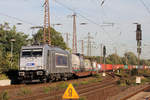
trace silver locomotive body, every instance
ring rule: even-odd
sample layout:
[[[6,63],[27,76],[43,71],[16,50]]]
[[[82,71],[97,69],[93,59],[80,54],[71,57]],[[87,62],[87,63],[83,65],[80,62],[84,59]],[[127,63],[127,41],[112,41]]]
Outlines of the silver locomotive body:
[[[66,79],[71,77],[72,75],[71,58],[71,54],[68,52],[59,48],[53,47],[51,47],[47,45],[43,45],[41,46],[28,46],[22,47],[21,53],[20,56],[20,63],[19,76],[19,80],[22,81],[26,81],[26,80],[30,81],[34,80],[47,81],[53,80]]]

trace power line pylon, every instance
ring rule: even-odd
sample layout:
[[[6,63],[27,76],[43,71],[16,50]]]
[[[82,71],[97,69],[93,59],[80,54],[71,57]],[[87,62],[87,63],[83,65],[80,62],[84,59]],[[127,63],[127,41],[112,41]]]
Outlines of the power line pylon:
[[[44,20],[44,33],[43,40],[44,44],[48,44],[51,45],[51,40],[50,35],[51,37],[50,32],[50,18],[49,5],[49,0],[45,0],[44,6],[45,6]]]
[[[73,16],[73,40],[72,49],[72,53],[77,53],[77,41],[76,28],[76,14],[75,13],[71,16]]]

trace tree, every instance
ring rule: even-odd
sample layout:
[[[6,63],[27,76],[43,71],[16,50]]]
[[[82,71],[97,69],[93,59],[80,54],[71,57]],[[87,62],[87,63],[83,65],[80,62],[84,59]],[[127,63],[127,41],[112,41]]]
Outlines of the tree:
[[[57,46],[63,49],[67,49],[67,47],[64,41],[62,35],[61,37],[61,33],[58,32],[52,28],[51,29],[51,44],[55,46]],[[44,34],[43,29],[40,29],[37,33],[33,35],[33,40],[35,44],[42,44],[43,42],[43,32]]]
[[[8,23],[3,23],[5,24],[0,25],[0,60],[1,60],[0,64],[0,68],[1,72],[4,71],[2,72],[9,70],[10,68],[10,63],[12,64],[12,68],[14,69],[18,67],[18,62],[19,58],[20,50],[23,45],[27,45],[28,41],[28,36],[21,32],[16,32],[16,28],[15,26],[11,27],[10,27]],[[16,40],[13,43],[14,47],[13,48],[13,59],[11,56],[11,43],[12,43],[11,39],[12,39]]]
[[[145,65],[150,66],[150,61],[142,59],[140,61],[140,65]]]
[[[121,57],[120,57],[116,54],[113,54],[109,55],[106,59],[106,63],[113,64],[122,64],[122,60]]]
[[[137,65],[137,60],[138,62],[136,55],[132,52],[128,52],[123,55],[127,58],[127,60],[129,65]]]

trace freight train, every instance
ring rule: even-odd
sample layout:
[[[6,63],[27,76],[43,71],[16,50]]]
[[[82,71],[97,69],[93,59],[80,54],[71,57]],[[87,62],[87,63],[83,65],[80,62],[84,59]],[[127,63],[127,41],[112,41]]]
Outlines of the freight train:
[[[114,71],[120,69],[128,70],[137,69],[142,69],[140,70],[146,69],[150,69],[150,66],[143,65],[137,66],[139,65],[127,65],[117,64],[119,65],[115,64],[117,65],[111,64],[97,64],[97,67],[99,67],[99,71],[98,69],[99,72],[110,71]]]
[[[38,80],[42,82],[45,82],[59,80],[66,80],[75,77],[79,77],[91,75],[96,73],[96,63],[93,67],[91,61],[87,59],[84,59],[82,55],[78,54],[72,54],[67,51],[56,47],[52,47],[48,45],[44,44],[46,45],[34,46],[23,46],[21,50],[20,57],[20,62],[18,76],[19,81],[22,82]]]
[[[95,62],[93,62],[88,59],[84,59],[83,55],[79,54],[72,54],[67,51],[56,47],[52,47],[48,45],[41,45],[39,46],[23,46],[21,50],[20,57],[20,62],[18,76],[19,81],[22,82],[38,80],[42,82],[56,81],[59,80],[67,80],[72,78],[81,77],[92,75],[101,72],[108,71],[112,71],[120,69],[120,68],[130,70],[134,68],[141,69],[143,69],[150,68],[150,67],[146,66],[140,66],[122,65],[103,64],[99,64]]]

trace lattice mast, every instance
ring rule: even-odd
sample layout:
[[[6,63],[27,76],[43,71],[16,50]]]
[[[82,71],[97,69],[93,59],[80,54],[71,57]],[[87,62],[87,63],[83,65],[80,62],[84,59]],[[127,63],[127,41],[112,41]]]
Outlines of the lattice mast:
[[[76,28],[76,14],[75,13],[71,16],[73,16],[73,40],[72,49],[72,53],[77,53],[77,41]]]
[[[66,33],[66,40],[67,46],[69,49],[69,33]]]
[[[91,34],[89,33],[88,33],[88,34],[87,40],[88,39],[87,43],[88,41],[87,46],[87,56],[91,56],[91,45],[92,47],[91,42],[92,44],[91,39],[93,39],[93,37],[89,35]]]
[[[84,40],[81,40],[82,44],[82,53],[84,56]]]
[[[44,44],[48,44],[51,45],[51,40],[50,35],[51,37],[50,32],[50,17],[49,4],[49,0],[45,0],[44,7],[45,7],[44,20],[44,33],[43,40]]]

